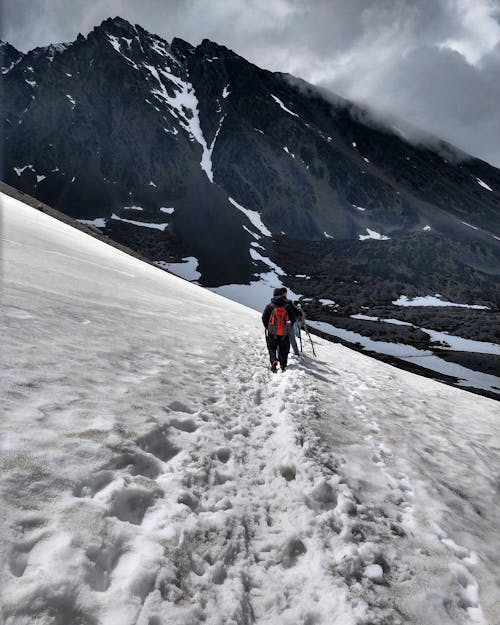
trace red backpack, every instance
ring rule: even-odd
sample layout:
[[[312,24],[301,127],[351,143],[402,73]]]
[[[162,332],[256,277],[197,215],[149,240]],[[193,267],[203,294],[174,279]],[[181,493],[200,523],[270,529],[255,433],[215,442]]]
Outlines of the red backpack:
[[[289,325],[290,321],[289,316],[284,306],[276,306],[271,313],[268,324],[268,333],[279,336],[283,336],[289,334]]]

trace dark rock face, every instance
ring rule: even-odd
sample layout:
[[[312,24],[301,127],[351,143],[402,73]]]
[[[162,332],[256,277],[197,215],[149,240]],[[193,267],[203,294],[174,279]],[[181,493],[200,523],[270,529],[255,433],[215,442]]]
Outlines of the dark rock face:
[[[312,277],[306,284],[292,276],[284,281],[306,295],[360,305],[383,305],[396,296],[438,292],[449,298],[464,298],[495,307],[500,306],[500,171],[474,158],[457,159],[449,145],[437,142],[434,148],[411,145],[396,132],[375,122],[366,112],[341,99],[330,103],[319,91],[291,77],[262,70],[225,48],[205,39],[197,48],[177,38],[170,43],[119,18],[107,20],[89,34],[71,43],[38,48],[23,55],[8,44],[1,44],[3,81],[2,118],[4,137],[2,180],[78,219],[105,219],[104,233],[158,262],[193,255],[199,260],[200,283],[207,286],[248,282],[261,268],[250,254],[251,244],[258,245],[291,276],[304,273]],[[230,199],[258,215],[273,237],[266,236]],[[359,236],[375,237],[375,232],[390,238],[383,240],[360,240]],[[164,230],[137,224],[167,224]]]

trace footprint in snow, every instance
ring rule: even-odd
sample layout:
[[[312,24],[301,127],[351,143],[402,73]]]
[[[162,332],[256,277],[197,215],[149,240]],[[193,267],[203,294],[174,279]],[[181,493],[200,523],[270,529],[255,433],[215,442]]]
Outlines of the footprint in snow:
[[[73,495],[79,498],[92,497],[112,482],[116,475],[111,470],[103,470],[98,472],[90,478],[77,483],[73,490]]]
[[[195,421],[191,419],[187,419],[183,420],[174,419],[169,422],[169,426],[181,431],[192,433],[196,431],[200,427],[195,422]]]
[[[22,577],[25,571],[30,553],[38,542],[44,537],[45,533],[44,530],[32,538],[17,542],[13,544],[11,553],[8,560],[10,572],[17,577]]]
[[[182,402],[176,400],[168,404],[168,408],[173,411],[177,412],[181,412],[189,414],[193,414],[197,411],[195,409]]]
[[[85,552],[87,560],[85,567],[85,580],[92,590],[99,592],[105,592],[109,587],[111,583],[111,576],[113,571],[116,567],[121,556],[125,553],[124,542],[120,539],[114,539],[104,538],[99,541],[88,546]]]
[[[131,486],[122,488],[114,492],[108,512],[108,516],[115,517],[122,521],[136,525],[140,525],[147,511],[153,504],[158,495],[155,492],[139,486]]]
[[[139,447],[152,454],[152,456],[132,449],[126,450],[108,462],[105,466],[106,469],[110,469],[114,471],[126,469],[132,475],[137,476],[141,475],[150,479],[155,479],[161,472],[161,465],[157,458],[166,461],[174,457],[179,450],[171,446],[167,448],[162,448],[159,452],[163,457],[154,452],[155,448],[151,452],[148,448],[148,444],[141,441]],[[105,485],[100,488],[104,488]]]
[[[168,462],[179,453],[180,449],[170,442],[167,433],[168,428],[163,426],[152,430],[152,431],[136,440],[137,444],[140,448],[164,462]]]
[[[230,458],[231,454],[231,450],[227,447],[222,447],[216,451],[217,458],[223,463],[227,463]]]

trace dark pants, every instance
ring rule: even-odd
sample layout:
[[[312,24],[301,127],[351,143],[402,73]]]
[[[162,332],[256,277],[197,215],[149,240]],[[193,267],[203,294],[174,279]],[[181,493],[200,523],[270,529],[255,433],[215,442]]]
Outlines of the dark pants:
[[[288,354],[290,349],[290,339],[288,335],[280,336],[269,334],[267,336],[267,344],[271,363],[278,360],[282,368],[286,367],[287,365]]]

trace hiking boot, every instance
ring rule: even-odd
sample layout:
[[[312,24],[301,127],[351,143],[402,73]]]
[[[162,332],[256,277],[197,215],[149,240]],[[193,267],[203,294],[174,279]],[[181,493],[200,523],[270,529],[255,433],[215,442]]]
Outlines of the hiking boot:
[[[273,372],[277,372],[278,361],[273,361],[271,364],[271,371]]]
[[[284,372],[286,369],[286,365],[282,365],[281,367],[281,371]]]

